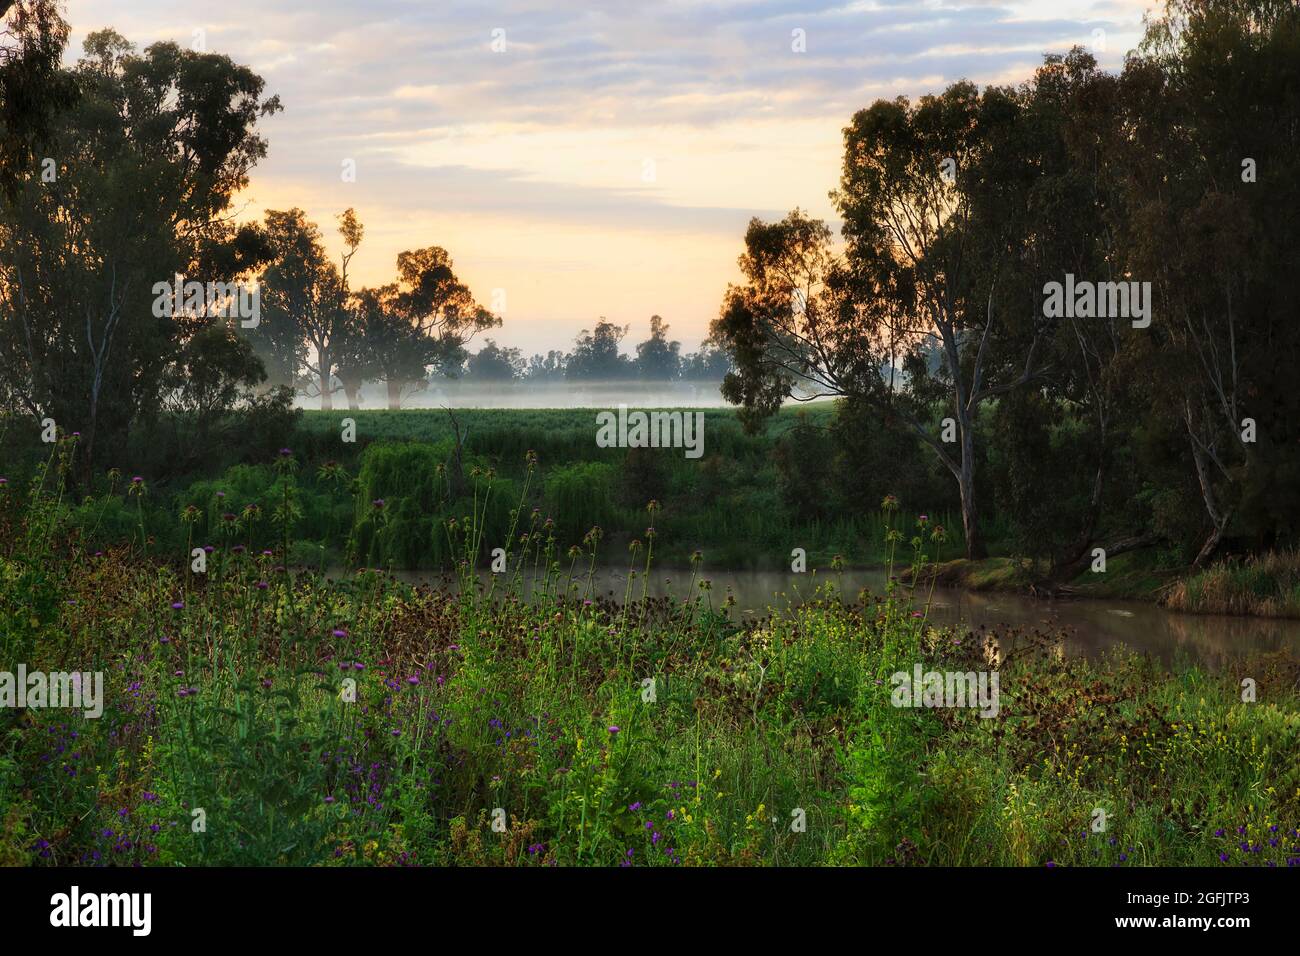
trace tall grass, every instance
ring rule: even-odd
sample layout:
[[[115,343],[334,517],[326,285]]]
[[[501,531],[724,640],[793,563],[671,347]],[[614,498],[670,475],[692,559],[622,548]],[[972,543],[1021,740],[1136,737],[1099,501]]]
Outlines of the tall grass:
[[[1300,553],[1271,551],[1259,555],[1221,560],[1205,570],[1180,580],[1170,591],[1165,604],[1172,609],[1194,613],[1248,615],[1295,618],[1300,617]]]

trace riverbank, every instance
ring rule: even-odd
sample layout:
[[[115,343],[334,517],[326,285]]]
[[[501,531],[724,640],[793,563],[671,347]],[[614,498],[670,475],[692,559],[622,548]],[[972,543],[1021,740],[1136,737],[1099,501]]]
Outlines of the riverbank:
[[[960,558],[938,564],[935,579],[943,585],[979,592],[996,591],[1033,595],[1154,602],[1170,610],[1198,614],[1300,619],[1300,556],[1292,552],[1268,552],[1262,555],[1223,559],[1200,571],[1161,568],[1153,551],[1133,551],[1108,560],[1105,572],[1086,571],[1053,591],[1042,586],[1050,570],[1046,563],[1006,557],[991,557],[974,561]]]

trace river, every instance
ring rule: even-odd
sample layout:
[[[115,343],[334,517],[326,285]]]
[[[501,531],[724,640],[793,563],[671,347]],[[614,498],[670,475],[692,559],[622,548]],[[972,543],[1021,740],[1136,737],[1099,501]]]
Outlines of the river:
[[[1063,654],[1096,657],[1120,645],[1154,656],[1168,665],[1181,656],[1215,669],[1230,658],[1253,652],[1279,652],[1300,660],[1300,620],[1191,614],[1169,611],[1149,602],[1086,598],[1049,600],[1008,592],[976,592],[936,586],[931,597],[930,619],[936,623],[976,630],[982,628],[1003,644],[1019,635],[1044,634],[1060,637]],[[736,602],[729,612],[733,619],[762,615],[773,609],[795,606],[811,598],[818,587],[830,583],[852,599],[864,586],[874,594],[884,593],[885,576],[882,571],[854,571],[816,575],[757,571],[702,572],[696,577],[710,580],[709,599],[720,608],[730,592]],[[691,586],[691,570],[655,569],[650,576],[649,595],[683,597]],[[627,589],[627,572],[600,570],[595,575],[596,593],[621,601]],[[399,573],[399,577],[410,582],[435,583],[429,574]],[[928,588],[918,586],[917,607],[924,607]],[[645,583],[640,576],[634,581],[633,596],[638,598]]]

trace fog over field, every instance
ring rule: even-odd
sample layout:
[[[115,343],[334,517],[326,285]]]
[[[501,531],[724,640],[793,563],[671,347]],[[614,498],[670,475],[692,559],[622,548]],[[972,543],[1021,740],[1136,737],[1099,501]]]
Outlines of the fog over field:
[[[593,382],[571,383],[473,383],[444,380],[401,400],[403,409],[452,407],[467,408],[611,408],[624,404],[635,407],[725,407],[729,404],[720,396],[719,383],[687,382],[665,383]],[[361,389],[359,407],[363,410],[387,409],[387,395],[383,382]],[[319,400],[299,395],[296,407],[307,409],[320,408]],[[336,398],[336,409],[346,407],[346,402],[339,403]]]

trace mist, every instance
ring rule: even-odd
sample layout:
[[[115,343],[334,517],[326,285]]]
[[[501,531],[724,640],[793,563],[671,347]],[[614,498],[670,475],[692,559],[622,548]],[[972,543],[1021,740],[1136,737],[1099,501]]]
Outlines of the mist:
[[[726,407],[730,404],[720,394],[720,382],[645,382],[631,381],[530,383],[526,382],[474,383],[443,379],[429,385],[425,390],[402,396],[402,409],[458,407],[513,409],[546,408],[607,408],[625,404],[630,406],[666,408],[682,407],[701,408]],[[360,393],[359,410],[388,409],[386,386],[381,382],[365,386]],[[296,407],[310,410],[321,408],[319,398],[299,396]],[[334,410],[348,407],[346,399],[341,391],[334,395]]]

